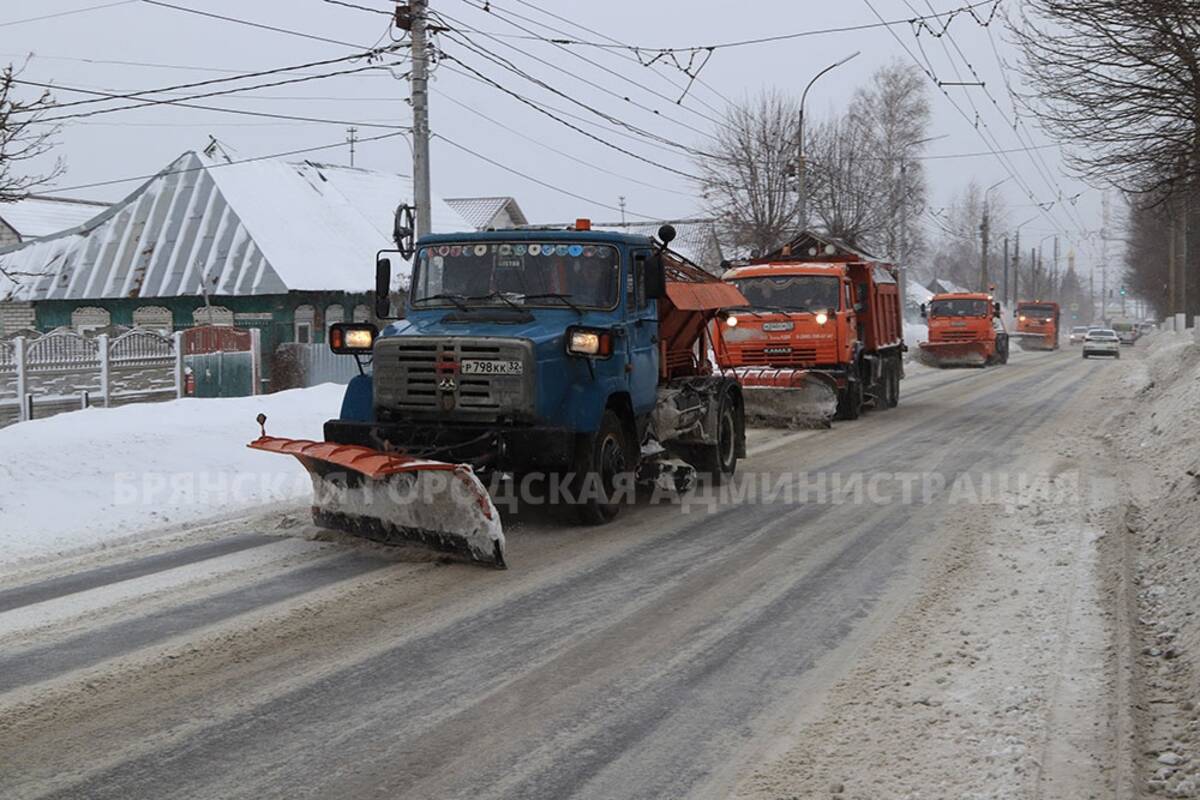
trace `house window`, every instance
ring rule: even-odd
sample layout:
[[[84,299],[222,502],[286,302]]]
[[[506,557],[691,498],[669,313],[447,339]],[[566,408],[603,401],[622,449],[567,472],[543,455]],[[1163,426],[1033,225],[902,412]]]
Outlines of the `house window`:
[[[316,313],[314,307],[310,305],[300,305],[294,311],[294,341],[298,343],[309,344],[313,342],[312,334],[316,319]]]
[[[77,333],[84,333],[109,326],[111,322],[110,312],[106,309],[95,307],[80,307],[73,310],[71,316],[71,326]]]
[[[232,327],[234,324],[234,316],[231,310],[222,306],[201,306],[193,311],[193,320],[195,325],[211,325]]]
[[[134,326],[149,329],[164,334],[170,333],[173,328],[172,314],[169,309],[161,306],[142,306],[133,310],[132,319]]]
[[[336,323],[340,323],[345,321],[345,310],[343,306],[338,304],[328,306],[325,313],[325,319],[326,327]]]
[[[369,307],[364,304],[359,304],[354,307],[352,314],[352,321],[357,323],[362,322],[366,322],[370,320],[371,314]]]

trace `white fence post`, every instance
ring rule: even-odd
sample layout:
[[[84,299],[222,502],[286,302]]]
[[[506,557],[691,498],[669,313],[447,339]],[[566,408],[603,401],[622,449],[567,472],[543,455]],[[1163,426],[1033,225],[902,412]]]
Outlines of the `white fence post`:
[[[176,395],[177,399],[183,398],[185,394],[184,361],[183,346],[183,331],[175,331],[172,335],[175,359],[174,366],[174,380]]]
[[[252,376],[252,395],[257,395],[261,393],[260,363],[262,354],[261,345],[261,330],[255,326],[249,329],[251,340]]]
[[[107,334],[101,334],[96,337],[97,354],[99,359],[101,400],[101,404],[105,408],[109,407],[111,389],[110,384],[110,365],[109,338]]]
[[[19,421],[26,421],[26,402],[25,398],[27,391],[26,339],[20,336],[14,339],[14,357],[16,372],[16,395],[20,404],[20,408],[18,417]]]

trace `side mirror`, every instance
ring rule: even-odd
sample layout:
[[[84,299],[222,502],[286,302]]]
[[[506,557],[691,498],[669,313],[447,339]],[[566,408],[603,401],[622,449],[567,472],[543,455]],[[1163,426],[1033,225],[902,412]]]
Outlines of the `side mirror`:
[[[665,272],[661,254],[656,253],[642,260],[642,268],[643,284],[646,298],[657,300],[666,296],[666,287]]]
[[[676,238],[676,230],[671,224],[663,224],[658,231],[658,237],[665,247],[668,245]]]
[[[994,316],[997,318],[1001,318],[1002,316],[1001,304],[997,301],[994,305]]]
[[[853,310],[857,313],[863,313],[866,307],[864,303],[860,301],[853,304]]]
[[[928,315],[927,308],[926,304],[922,303],[920,306],[920,314],[922,319],[926,319]]]
[[[388,319],[391,315],[391,264],[388,258],[378,258],[376,265],[375,296],[375,316],[380,319]]]

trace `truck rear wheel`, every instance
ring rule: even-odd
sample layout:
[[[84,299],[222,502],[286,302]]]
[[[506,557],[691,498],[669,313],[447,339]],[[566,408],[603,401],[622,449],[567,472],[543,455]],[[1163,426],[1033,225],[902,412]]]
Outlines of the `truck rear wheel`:
[[[573,484],[576,512],[581,523],[594,525],[607,523],[618,515],[623,497],[628,492],[632,496],[635,465],[629,462],[630,448],[625,428],[617,414],[611,410],[605,410],[600,426],[594,436],[584,441],[577,452]]]
[[[696,448],[693,458],[689,463],[708,478],[714,485],[721,485],[735,473],[738,458],[737,453],[738,425],[736,404],[729,391],[725,391],[722,395],[717,417],[716,444]]]
[[[843,420],[857,420],[861,415],[864,398],[862,383],[856,379],[848,382],[845,390],[839,394],[837,405],[836,418]]]

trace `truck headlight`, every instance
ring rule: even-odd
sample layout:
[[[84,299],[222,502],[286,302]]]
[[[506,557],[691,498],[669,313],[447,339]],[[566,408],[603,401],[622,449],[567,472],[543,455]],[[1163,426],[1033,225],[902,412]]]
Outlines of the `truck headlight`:
[[[368,354],[372,352],[374,342],[378,334],[378,330],[375,325],[368,323],[336,323],[330,326],[328,337],[329,347],[334,354],[354,354],[359,355]]]
[[[818,325],[825,325],[828,321],[828,315],[826,311],[818,311],[815,315],[815,320]]]
[[[576,328],[568,331],[567,338],[567,352],[572,355],[606,358],[612,353],[612,334],[606,331]]]

